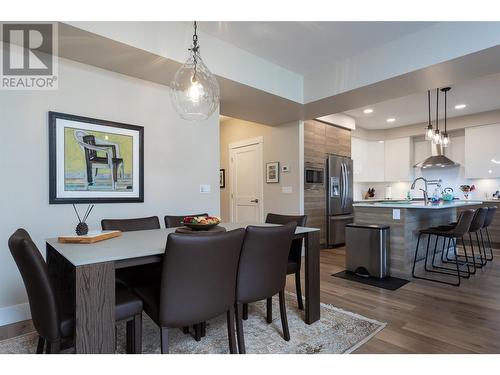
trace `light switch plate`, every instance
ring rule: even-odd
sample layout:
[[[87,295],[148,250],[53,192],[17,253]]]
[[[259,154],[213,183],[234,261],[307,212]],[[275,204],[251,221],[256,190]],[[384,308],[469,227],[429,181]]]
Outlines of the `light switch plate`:
[[[400,209],[393,209],[393,220],[400,220],[400,211],[401,213]]]
[[[286,173],[290,172],[290,169],[289,165],[285,165],[287,164],[283,165],[282,164],[281,171],[282,173]]]
[[[283,186],[282,189],[282,193],[290,194],[294,191],[293,190],[292,186]]]
[[[207,184],[200,184],[200,193],[210,193],[211,191],[211,185]]]

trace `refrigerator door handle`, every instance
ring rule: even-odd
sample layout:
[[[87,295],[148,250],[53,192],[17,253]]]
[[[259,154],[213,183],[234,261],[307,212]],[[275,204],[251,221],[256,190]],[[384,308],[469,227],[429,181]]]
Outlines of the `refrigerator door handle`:
[[[345,202],[344,207],[347,208],[347,203],[351,188],[349,182],[349,177],[348,175],[349,171],[347,163],[346,162],[344,172],[345,170],[345,187],[346,185],[345,194]]]
[[[341,177],[340,175],[341,183],[341,207],[344,208],[345,204],[345,188],[346,190],[345,181],[346,183],[345,176],[345,166],[343,162],[341,164]]]

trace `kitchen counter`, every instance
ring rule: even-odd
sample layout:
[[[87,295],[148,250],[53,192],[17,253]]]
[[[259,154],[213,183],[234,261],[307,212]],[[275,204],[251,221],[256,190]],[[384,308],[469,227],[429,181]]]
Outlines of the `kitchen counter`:
[[[417,209],[433,209],[431,210],[440,209],[455,208],[459,207],[481,205],[483,202],[479,200],[458,200],[447,202],[442,202],[439,204],[426,204],[422,201],[415,201],[401,200],[399,201],[388,201],[366,202],[359,202],[352,205],[355,207],[373,207],[384,208]]]
[[[389,275],[409,280],[412,278],[412,268],[419,231],[425,228],[448,224],[457,220],[457,212],[467,207],[476,208],[483,203],[479,200],[460,200],[434,205],[425,205],[423,201],[402,201],[366,202],[354,204],[354,223],[370,225],[370,224],[385,225],[390,227],[389,240]],[[420,242],[417,270],[423,267],[423,260],[425,253],[426,240]],[[442,248],[441,239],[438,244],[438,249]],[[356,249],[348,249],[348,251],[356,251]]]

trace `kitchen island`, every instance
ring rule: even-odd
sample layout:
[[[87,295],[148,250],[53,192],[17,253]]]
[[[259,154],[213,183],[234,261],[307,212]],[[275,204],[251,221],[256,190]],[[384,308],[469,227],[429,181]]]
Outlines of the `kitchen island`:
[[[445,202],[438,204],[426,204],[422,201],[388,201],[380,202],[354,203],[354,219],[356,224],[373,224],[390,226],[389,267],[389,275],[410,280],[419,230],[433,226],[442,225],[455,221],[457,217],[457,209],[475,208],[483,203],[479,201],[459,201]],[[424,259],[426,242],[421,240],[418,260]]]

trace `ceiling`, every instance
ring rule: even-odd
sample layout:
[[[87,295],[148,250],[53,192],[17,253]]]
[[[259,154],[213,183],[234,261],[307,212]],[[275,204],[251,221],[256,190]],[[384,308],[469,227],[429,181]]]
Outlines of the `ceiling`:
[[[199,29],[219,39],[290,70],[301,75],[307,75],[325,67],[333,60],[344,60],[385,44],[435,24],[431,22],[199,22]]]
[[[393,128],[406,125],[427,122],[428,118],[427,91],[406,96],[343,112],[355,118],[357,127],[369,130]],[[452,90],[448,92],[448,118],[499,109],[500,109],[500,74],[495,74],[482,77],[451,86]],[[435,121],[435,88],[431,97],[431,120]],[[440,120],[444,115],[444,95],[440,92]],[[373,109],[373,113],[367,115],[362,111],[368,108]],[[466,104],[466,108],[460,109],[453,108],[458,104]],[[388,123],[387,118],[395,118],[394,122]]]

